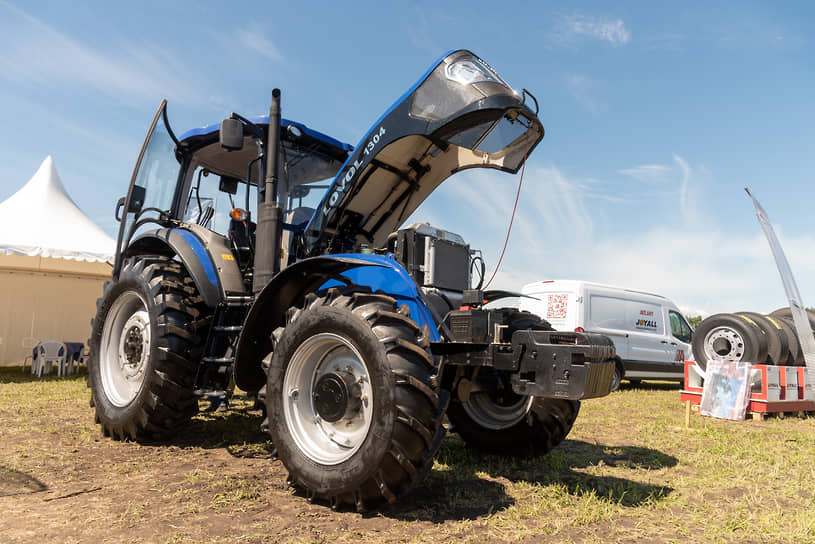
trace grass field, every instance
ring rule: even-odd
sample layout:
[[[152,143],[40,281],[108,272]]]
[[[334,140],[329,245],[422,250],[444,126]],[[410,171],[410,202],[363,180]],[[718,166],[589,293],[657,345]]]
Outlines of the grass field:
[[[405,501],[377,513],[336,512],[324,505],[310,503],[285,486],[285,468],[271,458],[272,444],[259,430],[260,413],[248,410],[250,403],[238,396],[230,412],[199,414],[187,429],[168,443],[147,445],[104,439],[94,423],[84,376],[32,379],[18,369],[0,369],[0,539],[4,542],[293,542],[297,543],[396,542],[764,542],[815,543],[815,418],[790,417],[737,423],[693,416],[690,429],[684,428],[684,411],[676,385],[657,384],[623,388],[605,398],[585,402],[569,439],[548,456],[521,459],[479,454],[467,449],[455,433],[445,439],[433,469],[420,488]]]

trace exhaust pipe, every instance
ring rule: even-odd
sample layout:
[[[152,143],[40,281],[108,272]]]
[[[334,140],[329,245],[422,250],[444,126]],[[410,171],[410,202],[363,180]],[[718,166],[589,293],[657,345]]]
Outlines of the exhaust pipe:
[[[272,100],[270,109],[268,135],[266,145],[266,173],[263,190],[258,201],[256,236],[256,247],[254,263],[253,294],[259,293],[280,270],[280,250],[282,231],[283,210],[278,204],[278,167],[279,159],[281,115],[280,98],[281,92],[276,87],[272,92]]]

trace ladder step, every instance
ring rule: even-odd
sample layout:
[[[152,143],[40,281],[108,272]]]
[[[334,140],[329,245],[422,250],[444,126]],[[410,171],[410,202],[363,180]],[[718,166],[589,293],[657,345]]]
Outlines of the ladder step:
[[[230,357],[219,358],[213,357],[205,357],[201,360],[206,363],[228,363],[230,364],[234,362],[234,358]]]
[[[253,301],[253,297],[249,296],[227,296],[224,300],[224,304],[228,307],[246,307],[250,306]]]

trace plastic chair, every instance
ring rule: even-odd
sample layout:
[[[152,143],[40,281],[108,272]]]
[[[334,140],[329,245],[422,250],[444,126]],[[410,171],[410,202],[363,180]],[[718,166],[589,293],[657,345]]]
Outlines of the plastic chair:
[[[66,370],[66,357],[67,349],[64,343],[56,340],[48,340],[40,343],[38,349],[38,354],[32,365],[32,373],[35,373],[34,365],[37,365],[36,372],[37,376],[41,377],[43,369],[48,363],[50,365],[56,363],[59,377],[61,377]]]
[[[31,350],[31,354],[27,355],[23,360],[22,371],[25,371],[25,366],[29,361],[32,365],[32,372],[33,374],[34,350],[39,347],[40,339],[33,337],[24,337],[21,342],[22,347],[27,350]]]

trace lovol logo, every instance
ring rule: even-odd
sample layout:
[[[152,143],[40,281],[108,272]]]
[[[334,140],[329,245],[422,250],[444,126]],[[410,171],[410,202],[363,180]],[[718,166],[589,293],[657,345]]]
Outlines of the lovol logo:
[[[366,161],[364,157],[363,159],[357,158],[350,166],[341,180],[338,179],[334,184],[323,208],[323,215],[327,217],[332,208],[336,207],[345,194],[347,189],[351,186],[356,175],[362,168]],[[370,157],[373,152],[381,141],[386,132],[385,128],[380,126],[373,134],[362,149],[365,158]]]

